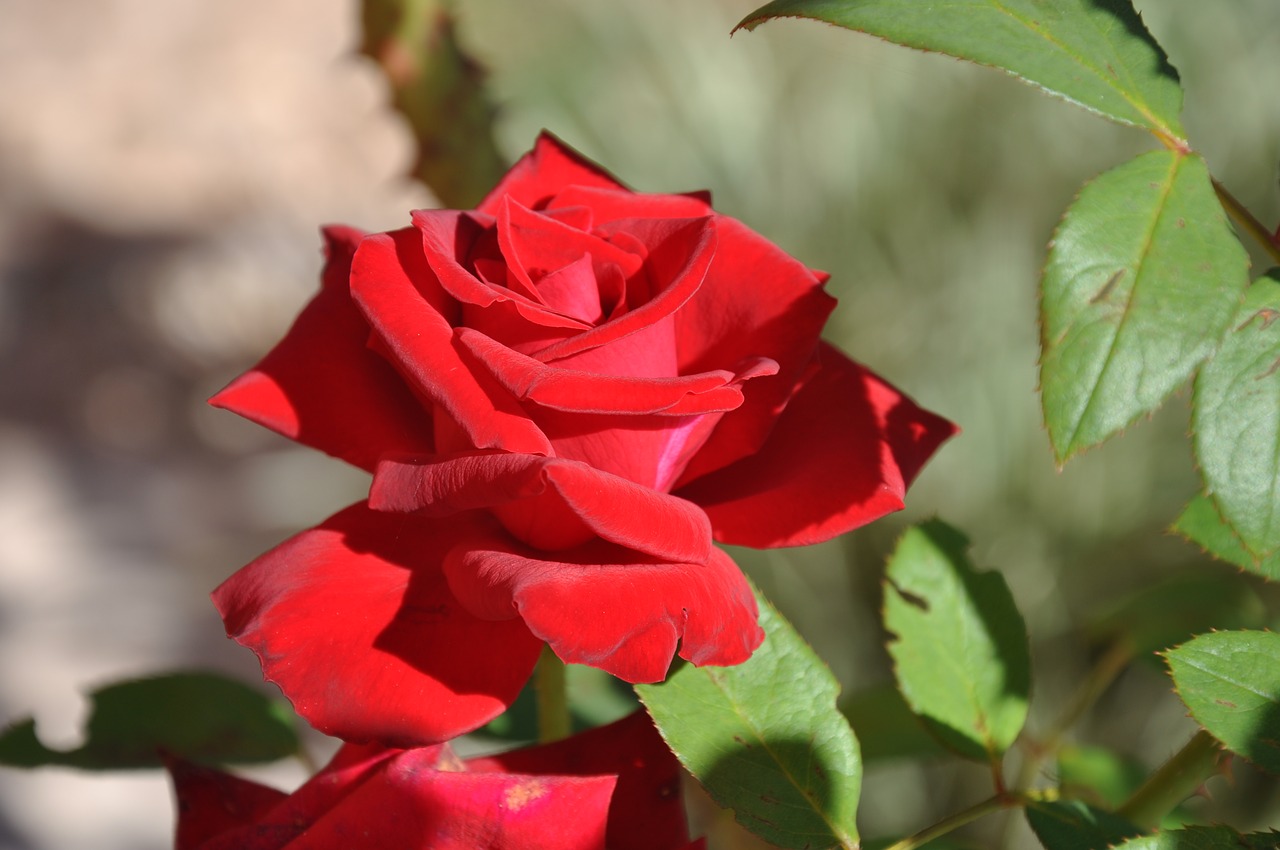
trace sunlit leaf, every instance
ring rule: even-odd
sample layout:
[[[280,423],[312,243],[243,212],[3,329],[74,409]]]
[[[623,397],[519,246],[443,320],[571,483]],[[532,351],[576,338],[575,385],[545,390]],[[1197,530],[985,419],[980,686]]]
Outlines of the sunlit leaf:
[[[1212,498],[1200,494],[1190,502],[1173,526],[1173,530],[1200,546],[1212,556],[1272,580],[1280,579],[1280,553],[1276,553],[1265,559],[1257,559],[1249,552],[1233,529],[1221,516]]]
[[[92,710],[85,729],[85,743],[74,751],[55,751],[44,746],[36,736],[34,720],[19,721],[0,734],[0,764],[17,767],[55,765],[89,769],[123,769],[161,766],[161,752],[200,762],[241,763],[273,761],[297,753],[299,744],[292,712],[282,700],[273,699],[241,683],[208,673],[178,673],[110,685],[91,694]]]
[[[1158,407],[1216,347],[1236,313],[1247,278],[1248,257],[1227,224],[1203,161],[1196,155],[1162,150],[1147,153],[1107,172],[1085,186],[1054,234],[1042,282],[1042,401],[1050,438],[1059,461],[1102,441]]]
[[[1219,512],[1257,565],[1280,552],[1280,323],[1280,269],[1273,269],[1251,286],[1244,303],[1214,358],[1204,365],[1196,379],[1193,400],[1193,425],[1196,454],[1206,486]]]
[[[1225,747],[1271,772],[1280,772],[1280,634],[1263,631],[1222,631],[1202,635],[1167,652],[1166,659],[1179,695],[1195,720]]]
[[[663,736],[684,765],[719,804],[733,809],[739,824],[782,848],[858,847],[855,819],[862,769],[857,739],[836,706],[839,686],[829,670],[783,618],[757,593],[766,640],[747,662],[730,668],[683,666],[663,683],[635,687]]]
[[[860,744],[863,761],[868,762],[879,759],[936,756],[948,752],[925,729],[921,720],[910,708],[895,685],[885,684],[860,691],[841,700],[841,710],[852,725]]]
[[[781,17],[812,18],[874,35],[909,47],[946,54],[1003,70],[1114,120],[1146,128],[1168,137],[1182,137],[1179,116],[1183,98],[1176,73],[1128,0],[952,0],[946,3],[888,2],[881,0],[776,0],[749,14],[737,27],[751,29],[768,20]]]
[[[907,702],[944,744],[965,756],[985,760],[1002,754],[1018,735],[1026,718],[1030,680],[1030,667],[1026,628],[1001,574],[975,571],[966,554],[968,542],[960,532],[939,521],[931,521],[907,530],[890,559],[886,576],[884,625],[893,636],[889,644],[899,686]]]

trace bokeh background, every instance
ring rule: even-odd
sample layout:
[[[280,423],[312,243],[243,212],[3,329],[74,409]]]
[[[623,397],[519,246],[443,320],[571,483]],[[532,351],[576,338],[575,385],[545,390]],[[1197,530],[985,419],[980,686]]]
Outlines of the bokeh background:
[[[363,475],[203,405],[204,399],[270,347],[317,285],[320,223],[396,228],[432,196],[406,179],[413,148],[375,65],[354,53],[359,38],[356,0],[59,0],[0,0],[0,726],[33,713],[47,744],[73,746],[85,707],[80,692],[123,678],[192,665],[260,680],[252,656],[227,641],[206,596],[215,584],[267,547],[361,495]],[[995,72],[808,22],[779,22],[729,38],[731,26],[756,5],[748,0],[646,0],[638,2],[470,0],[459,4],[462,43],[488,70],[501,148],[514,159],[545,126],[641,191],[712,190],[717,205],[832,277],[839,303],[829,338],[965,430],[920,477],[905,513],[822,547],[735,555],[828,661],[848,692],[889,679],[877,619],[879,570],[904,522],[937,514],[969,532],[978,564],[1003,571],[1030,626],[1036,670],[1032,728],[1054,714],[1096,657],[1085,628],[1095,613],[1126,593],[1187,569],[1248,586],[1270,602],[1269,590],[1163,532],[1197,486],[1188,446],[1186,392],[1127,434],[1055,471],[1037,405],[1036,275],[1054,223],[1083,181],[1154,143]],[[1189,134],[1218,177],[1267,223],[1278,219],[1280,5],[1273,0],[1146,0],[1137,4],[1184,79]],[[159,773],[103,774],[0,770],[0,847],[52,850],[170,847],[173,805]],[[1110,746],[1154,768],[1192,731],[1156,664],[1134,664],[1073,733],[1074,740]],[[952,764],[895,761],[869,766],[861,817],[865,836],[902,834],[987,793],[982,771]],[[1229,813],[1241,826],[1275,826],[1278,791],[1239,765]],[[716,847],[753,846],[704,811]],[[285,765],[258,773],[284,785],[302,780],[301,767]],[[979,835],[989,847],[1005,826],[997,821]],[[1020,845],[1030,840],[1014,823],[1007,836]]]

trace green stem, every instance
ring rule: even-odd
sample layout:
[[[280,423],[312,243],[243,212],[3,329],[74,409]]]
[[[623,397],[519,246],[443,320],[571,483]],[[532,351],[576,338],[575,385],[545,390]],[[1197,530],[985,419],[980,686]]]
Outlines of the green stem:
[[[567,692],[566,667],[549,646],[544,646],[535,669],[535,689],[537,701],[538,739],[542,744],[568,737],[571,732],[571,720],[568,703]]]
[[[1212,182],[1215,192],[1226,211],[1241,229],[1257,241],[1270,256],[1273,262],[1280,263],[1280,232],[1273,234],[1236,198],[1215,178]]]
[[[1139,827],[1152,828],[1158,825],[1161,819],[1217,772],[1223,755],[1219,745],[1206,731],[1201,730],[1195,734],[1185,746],[1149,777],[1139,789],[1122,805],[1117,809],[1117,813]]]
[[[1028,793],[1007,792],[997,794],[968,808],[955,813],[931,826],[920,831],[889,846],[886,850],[914,850],[932,841],[985,816],[1001,810],[1056,798],[1055,792]]]
[[[1073,696],[1067,707],[1055,720],[1045,735],[1028,752],[1019,772],[1016,787],[1023,788],[1031,783],[1043,762],[1057,753],[1064,736],[1095,703],[1132,660],[1132,649],[1127,640],[1118,640],[1109,647],[1093,667]]]

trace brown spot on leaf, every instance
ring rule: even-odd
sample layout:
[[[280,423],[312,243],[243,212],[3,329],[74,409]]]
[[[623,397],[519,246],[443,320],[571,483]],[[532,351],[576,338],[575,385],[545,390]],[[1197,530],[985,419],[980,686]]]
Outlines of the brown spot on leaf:
[[[1109,277],[1107,281],[1089,301],[1090,304],[1095,304],[1107,298],[1125,273],[1125,269],[1119,269]]]

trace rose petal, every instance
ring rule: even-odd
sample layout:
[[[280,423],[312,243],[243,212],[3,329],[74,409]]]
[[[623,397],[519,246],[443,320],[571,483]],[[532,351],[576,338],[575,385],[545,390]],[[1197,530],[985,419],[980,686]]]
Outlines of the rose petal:
[[[548,205],[547,212],[553,212],[563,208],[586,207],[592,211],[594,222],[598,225],[621,219],[652,218],[697,218],[712,214],[709,193],[673,194],[639,194],[623,188],[571,185],[558,192]]]
[[[257,653],[266,678],[278,684],[300,714],[322,732],[355,741],[375,740],[396,745],[422,744],[451,738],[487,723],[513,701],[532,670],[541,646],[516,618],[502,622],[481,621],[465,611],[451,595],[440,571],[442,556],[465,524],[455,519],[446,523],[375,512],[362,503],[347,508],[316,528],[301,533],[242,569],[215,591],[214,600],[231,636]]]
[[[508,393],[492,379],[469,370],[454,347],[453,330],[447,317],[458,308],[441,292],[424,256],[419,231],[412,228],[365,238],[354,256],[351,278],[352,295],[387,348],[388,357],[417,388],[459,425],[476,447],[548,453],[551,445]]]
[[[712,217],[694,219],[630,220],[623,223],[622,229],[607,231],[615,237],[624,232],[630,249],[645,252],[643,268],[627,280],[627,301],[630,309],[613,320],[549,346],[533,355],[540,360],[549,363],[617,340],[651,327],[676,313],[700,288],[716,253],[717,236]],[[619,227],[615,221],[609,228]]]
[[[392,367],[366,346],[370,328],[352,302],[348,290],[351,260],[362,234],[354,229],[334,227],[325,229],[327,259],[322,289],[301,313],[283,340],[254,367],[209,400],[214,406],[227,409],[283,435],[370,470],[384,451],[432,451],[432,426],[429,410],[416,399]]]
[[[549,132],[543,131],[536,142],[534,148],[517,162],[478,206],[479,211],[494,215],[507,196],[531,209],[540,209],[568,186],[591,186],[616,189],[624,187],[602,168],[570,148]]]
[[[952,423],[923,409],[868,370],[848,359],[841,351],[824,343],[821,349],[821,369],[790,402],[763,448],[756,454],[677,490],[678,494],[702,506],[710,516],[717,541],[763,548],[802,545],[823,541],[902,508],[906,487],[937,448],[958,431]]]
[[[777,418],[810,371],[821,331],[836,301],[822,290],[822,279],[775,245],[732,218],[716,216],[721,243],[701,289],[675,317],[681,374],[724,367],[748,356],[766,357],[781,365],[776,376],[744,386],[744,405],[727,417],[685,471],[684,483],[753,454],[764,444]],[[743,280],[769,282],[749,287],[749,295],[743,292]]]
[[[745,376],[724,369],[689,375],[656,378],[632,376],[615,372],[595,373],[548,366],[538,360],[513,351],[485,335],[467,328],[458,328],[457,333],[460,344],[488,368],[489,372],[519,399],[558,410],[616,415],[645,413],[683,415],[731,410],[742,402],[742,393],[738,385],[744,378],[776,371],[776,364],[756,361],[745,365]]]
[[[614,776],[570,777],[461,772],[435,769],[434,758],[420,750],[409,750],[393,756],[385,766],[315,822],[289,846],[290,850],[471,850],[603,850],[609,803],[616,781]]]
[[[681,790],[681,767],[643,711],[638,711],[622,719],[550,744],[511,751],[488,757],[468,759],[466,765],[469,771],[497,771],[516,773],[585,776],[608,774],[617,775],[617,784],[610,806],[606,844],[612,850],[677,850],[686,846],[689,840]]]
[[[596,535],[615,543],[665,560],[702,562],[712,549],[709,526],[703,513],[693,504],[575,461],[522,454],[477,452],[435,457],[424,460],[385,459],[377,468],[370,494],[370,506],[383,511],[415,511],[425,516],[440,517],[479,508],[490,508],[515,535],[536,548],[553,550],[581,544]]]
[[[288,796],[282,792],[224,772],[178,759],[169,759],[166,764],[174,786],[177,808],[177,821],[175,850],[196,850],[217,836],[253,823]]]
[[[556,553],[557,560],[545,559],[545,555],[491,538],[460,543],[447,558],[444,566],[451,588],[460,600],[472,609],[513,602],[533,633],[546,641],[563,661],[595,666],[630,682],[655,682],[665,677],[678,641],[680,656],[700,665],[734,665],[746,660],[763,639],[754,597],[739,569],[725,553],[714,548],[705,563],[669,563],[648,561],[638,553],[602,542],[592,542],[571,551]]]

